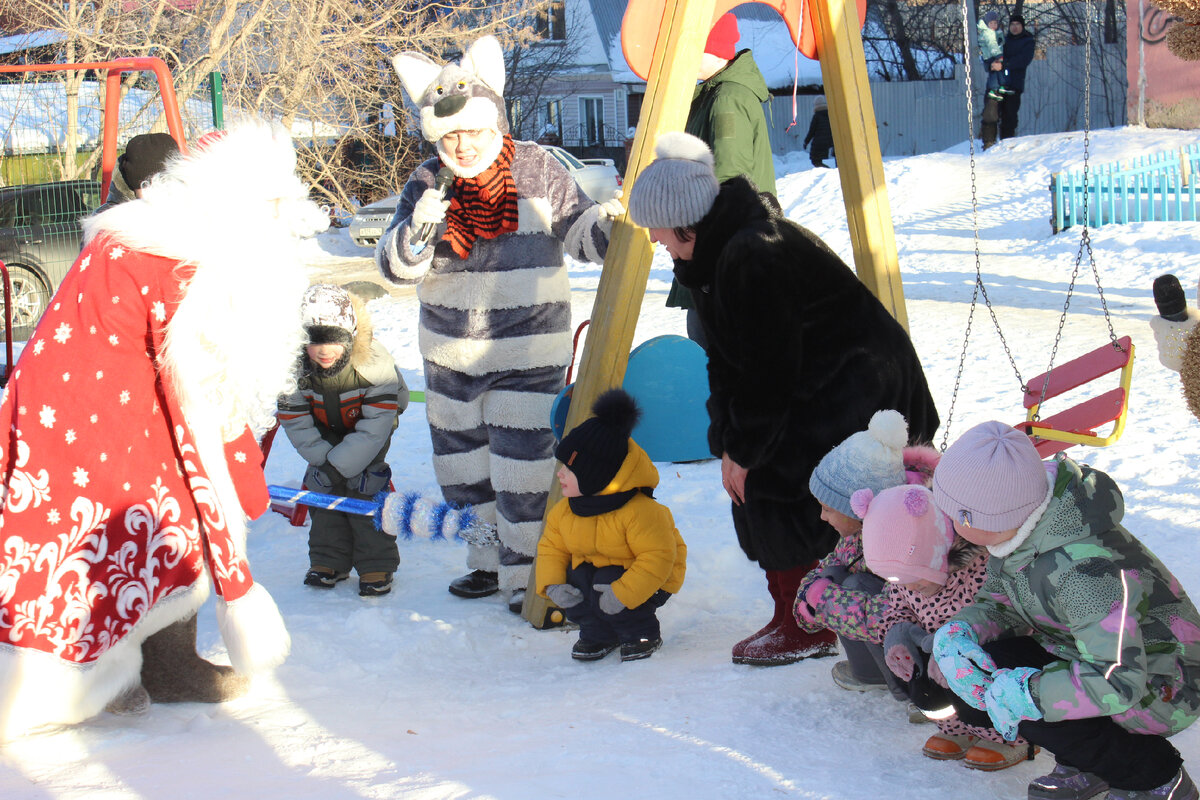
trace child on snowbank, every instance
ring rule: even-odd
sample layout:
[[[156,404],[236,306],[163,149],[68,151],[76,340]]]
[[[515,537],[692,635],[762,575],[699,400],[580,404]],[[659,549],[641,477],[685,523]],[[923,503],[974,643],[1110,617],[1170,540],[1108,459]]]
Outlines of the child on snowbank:
[[[793,607],[798,626],[812,633],[827,627],[837,633],[847,660],[836,662],[832,669],[833,682],[847,690],[861,691],[888,688],[897,700],[907,700],[907,692],[886,667],[881,645],[882,631],[878,626],[887,605],[884,580],[868,571],[862,559],[862,521],[850,504],[851,494],[865,487],[877,492],[895,486],[926,482],[938,455],[932,447],[905,447],[908,434],[906,421],[897,410],[876,411],[865,430],[852,435],[824,456],[810,477],[809,489],[822,505],[821,518],[837,531],[840,537],[834,549],[801,582]]]
[[[972,724],[992,724],[1009,739],[1019,734],[1056,755],[1055,770],[1029,784],[1029,798],[1091,797],[1107,789],[1112,800],[1196,800],[1198,793],[1168,737],[1193,724],[1200,712],[1200,615],[1170,571],[1120,524],[1124,510],[1122,494],[1110,476],[1060,455],[1044,465],[1027,437],[1001,422],[985,422],[967,431],[944,454],[933,479],[934,500],[964,539],[987,547],[991,557],[987,578],[975,600],[936,632],[932,653],[956,698],[952,698],[961,719]]]
[[[278,418],[294,448],[309,464],[303,484],[312,491],[368,500],[389,485],[391,472],[385,458],[400,413],[408,406],[408,388],[386,349],[372,338],[372,329],[364,306],[343,288],[328,284],[311,285],[303,297],[302,314],[308,342],[301,357],[301,374],[296,391],[279,399]],[[399,561],[396,539],[378,530],[369,518],[342,512],[313,508],[309,539],[310,567],[303,584],[318,588],[330,588],[347,577],[352,566],[359,574],[359,595],[376,596],[389,593]]]
[[[593,405],[593,416],[565,435],[554,454],[563,465],[558,472],[563,497],[551,511],[537,549],[536,573],[538,594],[561,606],[568,619],[580,625],[580,637],[572,649],[572,658],[583,661],[598,661],[620,646],[622,662],[648,658],[663,644],[656,612],[683,585],[687,549],[667,508],[652,499],[659,475],[644,450],[629,437],[640,413],[632,397],[618,388],[602,394]]]
[[[903,682],[915,704],[924,711],[942,712],[950,705],[949,692],[931,677],[929,659],[934,631],[960,610],[969,605],[986,577],[988,552],[956,535],[948,518],[933,505],[932,493],[926,486],[898,486],[876,494],[869,489],[858,490],[851,496],[851,506],[862,519],[862,547],[867,568],[888,581],[880,624],[884,654],[889,671]],[[962,760],[966,767],[990,771],[1007,768],[1033,756],[1034,750],[1022,738],[1008,744],[993,728],[967,725],[954,716],[938,716],[934,719],[940,732],[930,736],[923,746],[923,754],[937,760]]]

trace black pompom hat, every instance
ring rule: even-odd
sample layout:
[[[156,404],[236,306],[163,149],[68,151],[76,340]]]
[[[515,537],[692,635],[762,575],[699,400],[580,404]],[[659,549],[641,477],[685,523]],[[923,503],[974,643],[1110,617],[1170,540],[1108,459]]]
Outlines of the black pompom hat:
[[[642,413],[633,398],[622,389],[611,389],[600,395],[592,407],[593,416],[576,427],[562,439],[555,452],[556,458],[571,470],[576,476],[581,494],[587,496],[598,494],[613,480],[629,452],[629,436]]]

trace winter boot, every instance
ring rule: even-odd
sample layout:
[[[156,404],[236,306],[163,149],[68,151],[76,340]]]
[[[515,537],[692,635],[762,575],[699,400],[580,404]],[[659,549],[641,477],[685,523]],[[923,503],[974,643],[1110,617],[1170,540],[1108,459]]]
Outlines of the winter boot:
[[[236,673],[232,667],[213,664],[197,655],[195,648],[196,640],[197,615],[193,614],[186,619],[172,624],[146,639],[142,644],[143,661],[141,675],[142,684],[151,700],[158,703],[191,702],[216,703],[236,698],[246,693],[249,687],[249,679]]]
[[[105,711],[120,716],[139,716],[144,714],[148,711],[151,704],[151,700],[146,690],[141,684],[137,683],[114,698],[106,705]]]
[[[573,659],[583,661],[594,661],[602,659],[620,646],[620,642],[588,642],[580,638],[573,647],[571,653]]]
[[[1108,783],[1093,773],[1083,772],[1076,768],[1058,763],[1050,774],[1036,778],[1028,784],[1028,800],[1087,800],[1108,791]]]
[[[836,651],[837,636],[832,631],[823,630],[815,634],[808,633],[799,627],[792,612],[792,608],[801,580],[817,563],[813,563],[776,573],[775,590],[776,611],[781,619],[779,625],[745,646],[740,657],[734,656],[734,663],[762,666],[776,666],[794,663],[805,658],[832,656]]]
[[[523,606],[526,593],[526,588],[518,588],[511,591],[508,603],[508,608],[512,613],[521,614],[523,610]]]
[[[633,642],[621,643],[621,662],[646,659],[650,657],[663,643],[661,638],[649,639],[644,638]]]
[[[1109,788],[1108,796],[1109,800],[1198,800],[1200,793],[1184,768],[1181,767],[1180,771],[1169,781],[1158,787],[1147,790],[1134,790]]]
[[[385,572],[370,572],[360,576],[359,587],[359,595],[366,597],[382,596],[390,593],[393,583],[393,574]]]
[[[875,682],[864,681],[855,676],[849,661],[843,660],[834,664],[831,671],[832,678],[834,683],[845,690],[863,692],[888,689],[887,685],[883,681]]]
[[[460,597],[471,599],[489,596],[499,591],[498,573],[477,569],[472,572],[453,580],[449,585],[448,590],[453,594]]]
[[[922,749],[924,755],[930,758],[938,760],[956,760],[963,759],[971,747],[980,740],[977,736],[966,734],[944,734],[940,733],[929,736]]]
[[[313,566],[306,574],[303,581],[304,585],[319,588],[332,588],[339,582],[348,578],[349,576],[347,572],[339,572],[331,568],[318,566]]]
[[[1026,742],[1014,743],[993,741],[981,739],[965,753],[963,761],[966,767],[985,771],[998,771],[1015,765],[1027,760],[1031,762],[1041,749]]]
[[[768,623],[762,628],[734,645],[732,651],[732,659],[734,663],[745,663],[739,659],[744,658],[746,647],[761,637],[775,630],[782,623],[782,614],[784,610],[778,600],[776,587],[778,573],[774,571],[766,571],[768,589],[774,604],[774,614]],[[787,614],[792,615],[792,610],[790,606],[785,610]]]

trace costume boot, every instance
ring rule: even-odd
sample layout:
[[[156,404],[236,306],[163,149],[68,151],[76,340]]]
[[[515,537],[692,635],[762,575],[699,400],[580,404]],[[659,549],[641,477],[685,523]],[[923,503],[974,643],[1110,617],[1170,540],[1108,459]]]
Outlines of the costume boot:
[[[817,561],[803,566],[775,573],[775,596],[778,614],[783,610],[778,626],[746,645],[739,658],[735,655],[734,662],[759,666],[775,666],[793,663],[804,658],[829,656],[836,653],[837,636],[831,631],[823,630],[815,634],[809,634],[799,627],[792,612],[794,601],[802,579],[815,567]]]
[[[215,665],[196,654],[196,614],[172,624],[145,640],[142,645],[143,664],[141,676],[142,684],[153,701],[162,703],[181,702],[215,703],[239,697],[248,690],[249,679],[236,673],[230,666]]]
[[[734,645],[732,649],[732,659],[734,663],[748,663],[744,661],[746,647],[761,637],[775,630],[782,623],[782,613],[786,612],[790,616],[792,612],[790,605],[785,609],[781,608],[776,587],[778,572],[768,570],[766,573],[768,589],[774,604],[774,614],[768,623],[762,628]]]

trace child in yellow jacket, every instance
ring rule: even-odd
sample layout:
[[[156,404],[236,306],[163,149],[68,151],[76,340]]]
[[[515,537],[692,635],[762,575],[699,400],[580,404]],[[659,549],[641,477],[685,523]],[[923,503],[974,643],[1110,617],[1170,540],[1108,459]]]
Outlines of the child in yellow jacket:
[[[647,658],[663,644],[656,612],[682,586],[686,567],[686,546],[668,509],[652,498],[659,476],[645,451],[629,437],[641,413],[632,397],[616,388],[601,395],[593,406],[593,416],[564,436],[554,455],[563,465],[558,472],[563,497],[551,511],[537,549],[536,572],[537,592],[560,606],[568,618],[580,626],[580,637],[572,649],[572,658],[583,661],[598,661],[620,646],[622,662]]]

